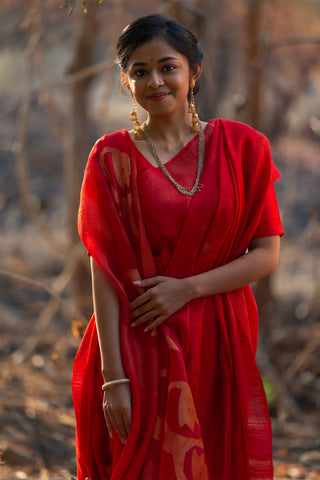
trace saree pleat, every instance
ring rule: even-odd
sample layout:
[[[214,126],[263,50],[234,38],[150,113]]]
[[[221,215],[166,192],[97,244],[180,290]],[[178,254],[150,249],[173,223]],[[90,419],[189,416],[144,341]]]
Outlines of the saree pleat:
[[[84,177],[79,214],[79,231],[83,242],[90,254],[113,283],[120,298],[120,335],[123,364],[132,386],[133,409],[132,424],[127,443],[123,446],[116,435],[110,440],[106,429],[102,407],[100,357],[94,315],[89,324],[75,360],[73,382],[73,393],[77,427],[78,480],[105,480],[197,479],[214,480],[271,480],[273,476],[272,460],[271,427],[262,381],[255,363],[258,324],[256,306],[249,286],[231,292],[191,301],[153,332],[144,335],[142,327],[131,329],[129,325],[129,302],[141,293],[133,284],[134,280],[160,275],[183,278],[220,266],[244,254],[261,221],[269,187],[280,176],[272,163],[268,142],[265,137],[244,125],[224,120],[217,120],[209,123],[206,129],[206,160],[201,179],[203,189],[189,199],[179,225],[170,225],[168,207],[181,199],[174,186],[164,184],[163,190],[155,191],[156,186],[163,181],[156,171],[149,171],[146,163],[142,169],[138,152],[126,131],[117,132],[100,139],[91,152]],[[169,232],[156,238],[157,228],[147,217],[147,208],[154,208],[154,214]],[[197,143],[195,139],[182,153],[196,154]],[[280,224],[267,234],[282,234]],[[154,205],[148,207],[154,195],[159,195]],[[170,162],[170,168],[176,169],[177,159]]]

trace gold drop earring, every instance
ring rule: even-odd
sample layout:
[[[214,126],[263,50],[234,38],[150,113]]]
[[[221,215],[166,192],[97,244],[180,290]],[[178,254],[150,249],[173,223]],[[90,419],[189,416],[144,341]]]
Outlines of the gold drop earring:
[[[195,80],[193,79],[190,84],[190,99],[188,111],[190,113],[192,113],[192,132],[200,132],[200,123],[198,114],[196,113],[195,106],[195,102],[193,90],[195,86]]]
[[[134,138],[138,140],[142,140],[144,137],[143,138],[143,133],[140,122],[139,121],[137,115],[137,103],[135,98],[133,96],[133,107],[131,112],[130,113],[130,120],[134,122]]]

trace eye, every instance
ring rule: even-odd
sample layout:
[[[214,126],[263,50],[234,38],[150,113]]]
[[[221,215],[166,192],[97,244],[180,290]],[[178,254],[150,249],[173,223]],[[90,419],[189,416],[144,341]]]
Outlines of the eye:
[[[167,65],[163,67],[163,71],[169,73],[175,70],[177,68],[173,65]]]
[[[147,73],[148,72],[144,69],[138,69],[140,70],[136,70],[134,73],[134,76],[138,77],[142,77],[146,75]]]

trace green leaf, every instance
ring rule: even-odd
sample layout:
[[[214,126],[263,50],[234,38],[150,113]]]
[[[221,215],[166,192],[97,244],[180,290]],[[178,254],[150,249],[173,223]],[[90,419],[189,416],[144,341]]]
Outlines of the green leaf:
[[[269,405],[275,401],[276,397],[276,392],[271,382],[265,377],[263,377],[263,384],[267,400],[268,405]]]

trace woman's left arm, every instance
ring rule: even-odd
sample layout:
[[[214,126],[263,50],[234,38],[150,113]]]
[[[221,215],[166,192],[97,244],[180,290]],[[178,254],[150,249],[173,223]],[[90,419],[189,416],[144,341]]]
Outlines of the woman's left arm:
[[[276,270],[279,258],[280,242],[280,235],[258,238],[251,242],[247,253],[229,263],[200,274],[182,279],[160,276],[142,280],[138,285],[149,289],[131,303],[131,311],[132,327],[148,322],[145,332],[158,326],[192,299],[228,292],[245,286],[270,274]]]

